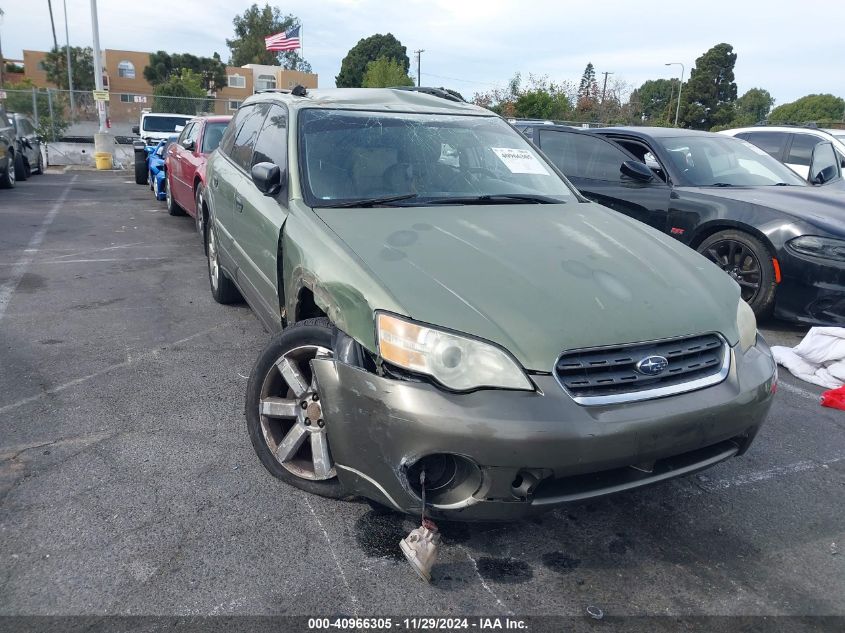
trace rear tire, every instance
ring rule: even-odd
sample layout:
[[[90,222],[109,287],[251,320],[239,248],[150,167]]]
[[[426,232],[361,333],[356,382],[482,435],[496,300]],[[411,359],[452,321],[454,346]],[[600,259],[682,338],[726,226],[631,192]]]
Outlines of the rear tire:
[[[32,173],[40,175],[44,174],[43,158],[39,147],[37,162],[35,169]]]
[[[135,152],[135,160],[134,164],[135,176],[135,180],[136,184],[143,185],[147,184],[147,173],[146,156],[145,152]]]
[[[208,270],[211,293],[216,302],[223,304],[232,304],[242,301],[242,297],[236,286],[228,277],[219,265],[216,232],[212,222],[210,222],[206,232],[206,248],[208,263]]]
[[[181,216],[185,214],[184,210],[174,201],[172,194],[172,180],[168,171],[165,177],[165,199],[168,212],[171,216]]]
[[[716,233],[705,239],[698,247],[698,252],[717,265],[732,277],[740,286],[742,298],[749,304],[758,319],[763,319],[769,317],[774,306],[777,284],[772,255],[767,248],[759,239],[748,233],[738,230],[725,230]]]
[[[275,477],[290,485],[312,494],[338,499],[348,496],[338,479],[331,456],[328,435],[322,415],[319,396],[319,388],[311,372],[310,360],[316,356],[330,358],[336,330],[327,318],[315,318],[294,323],[275,336],[263,350],[253,367],[247,387],[245,412],[248,432],[255,451],[265,468]],[[283,405],[269,415],[264,415],[261,404],[269,400]],[[294,370],[288,369],[284,375],[280,367],[283,362]],[[301,401],[310,406],[302,409]],[[312,421],[309,416],[319,417]]]

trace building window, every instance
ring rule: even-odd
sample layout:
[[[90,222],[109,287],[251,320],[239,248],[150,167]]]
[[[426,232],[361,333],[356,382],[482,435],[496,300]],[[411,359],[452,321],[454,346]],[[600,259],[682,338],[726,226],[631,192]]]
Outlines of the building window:
[[[121,93],[120,96],[120,102],[125,103],[131,103],[135,100],[133,100],[133,95],[131,94]]]
[[[240,75],[234,74],[236,75],[228,75],[228,87],[235,88],[245,88],[246,84],[245,77]]]
[[[235,111],[240,107],[242,102],[238,100],[229,100],[228,103],[228,110],[231,111]]]
[[[259,75],[256,80],[256,90],[261,90],[276,89],[276,80],[274,76],[270,75]]]
[[[135,78],[135,68],[133,62],[126,60],[122,60],[118,65],[118,76],[122,78],[133,79]]]

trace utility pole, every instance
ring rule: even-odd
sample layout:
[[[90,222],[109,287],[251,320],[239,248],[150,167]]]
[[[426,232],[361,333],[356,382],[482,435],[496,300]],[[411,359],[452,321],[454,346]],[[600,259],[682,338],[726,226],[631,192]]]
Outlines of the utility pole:
[[[603,73],[604,75],[603,87],[601,101],[602,105],[604,104],[605,98],[606,88],[608,75],[613,74],[615,73],[611,72],[608,72],[606,71]]]
[[[54,42],[54,49],[58,51],[58,44],[56,34],[54,21],[52,8],[52,4],[51,0],[48,0],[48,6],[51,24],[52,34]]]
[[[69,42],[69,32],[67,11],[66,4],[66,0],[63,0],[64,16],[65,20],[66,42],[66,53],[70,106],[71,118],[71,122],[75,115],[75,98],[74,100],[72,73],[71,56]]]
[[[417,87],[421,86],[421,70],[420,72],[421,64],[421,55],[426,49],[419,49],[414,51],[416,55],[417,65]]]
[[[677,62],[672,62],[670,63],[665,63],[666,66],[677,65],[681,66],[681,72],[679,86],[678,100],[676,108],[675,122],[674,124],[676,128],[678,125],[679,111],[681,100],[681,95],[684,76],[685,71],[685,67],[683,63]]]
[[[5,60],[2,54],[2,44],[0,41],[0,89],[4,88],[3,87],[3,75],[5,67]],[[2,19],[4,15],[4,12],[2,8],[0,8],[0,25],[2,25]]]

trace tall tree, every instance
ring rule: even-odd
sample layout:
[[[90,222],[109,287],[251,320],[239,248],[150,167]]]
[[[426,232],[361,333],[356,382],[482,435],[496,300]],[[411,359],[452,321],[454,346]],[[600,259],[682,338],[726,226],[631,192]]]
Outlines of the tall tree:
[[[767,90],[760,88],[752,88],[737,99],[735,105],[735,117],[731,124],[733,126],[751,125],[765,120],[771,109],[775,100]]]
[[[361,87],[370,88],[401,86],[412,86],[414,83],[407,73],[402,67],[400,63],[386,57],[381,57],[376,60],[369,63],[366,70]]]
[[[598,87],[595,76],[595,70],[593,65],[590,61],[586,67],[580,81],[577,93],[577,108],[581,113],[590,114],[595,110],[598,104]]]
[[[378,34],[359,40],[357,44],[350,49],[342,61],[340,72],[336,77],[335,82],[337,87],[362,87],[368,64],[383,57],[398,63],[403,71],[407,74],[410,64],[406,48],[392,34],[388,33],[384,35]]]
[[[666,122],[674,117],[669,117],[671,104],[676,102],[678,95],[678,79],[646,80],[631,96],[631,101],[637,104],[636,108],[642,120],[652,125]],[[674,116],[674,110],[670,113]]]
[[[790,103],[784,104],[772,110],[768,118],[770,123],[795,123],[802,124],[810,122],[840,122],[845,118],[845,100],[830,94],[811,94]]]
[[[188,69],[183,69],[179,75],[172,75],[164,82],[154,88],[154,102],[153,107],[155,111],[162,112],[185,114],[197,114],[209,109],[209,100],[200,75]]]
[[[164,51],[158,51],[151,54],[148,65],[144,69],[144,77],[151,85],[156,86],[165,82],[173,76],[180,76],[183,70],[189,70],[200,76],[202,86],[207,90],[212,91],[225,85],[226,79],[226,67],[221,60],[219,54],[214,53],[212,57],[198,57],[188,53],[184,54],[170,54]]]
[[[734,118],[734,103],[737,98],[737,88],[734,79],[734,68],[737,56],[730,44],[721,43],[714,46],[697,59],[690,75],[690,79],[683,87],[681,124],[685,127],[708,130],[712,127],[729,123]]]
[[[71,69],[74,91],[94,90],[94,78],[93,52],[91,47],[70,47]],[[68,90],[67,59],[66,54],[67,46],[55,48],[47,53],[41,64],[47,75],[47,79],[61,89]]]
[[[281,66],[286,69],[304,72],[311,72],[311,65],[296,51],[279,52],[266,50],[264,37],[287,30],[300,24],[299,19],[291,14],[283,15],[278,7],[271,7],[268,3],[263,7],[254,4],[241,15],[236,15],[233,21],[235,37],[225,41],[231,52],[230,64],[234,66],[242,66],[250,63]]]

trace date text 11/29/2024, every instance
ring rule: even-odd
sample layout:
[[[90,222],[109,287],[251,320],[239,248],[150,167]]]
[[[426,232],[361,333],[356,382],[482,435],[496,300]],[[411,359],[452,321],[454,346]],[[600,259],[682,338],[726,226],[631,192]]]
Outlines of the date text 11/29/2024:
[[[359,630],[363,629],[378,630],[400,629],[407,630],[438,630],[442,631],[465,630],[524,630],[528,628],[527,622],[523,619],[510,617],[459,617],[455,618],[443,617],[408,617],[402,618],[380,617],[338,617],[334,618],[308,618],[308,629],[317,631],[334,629]]]

